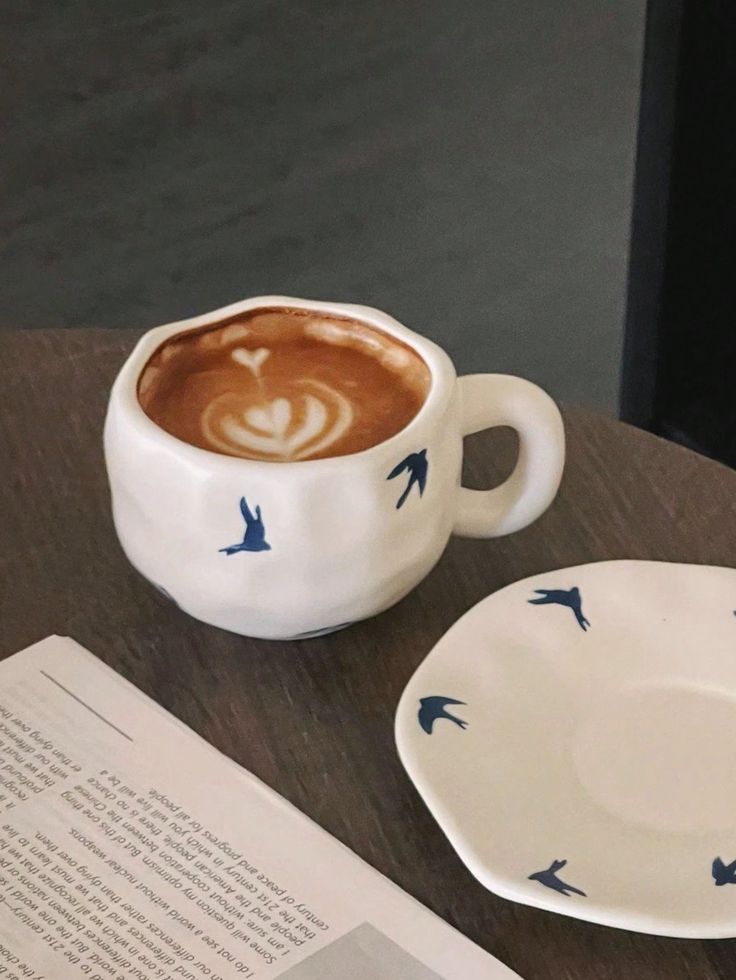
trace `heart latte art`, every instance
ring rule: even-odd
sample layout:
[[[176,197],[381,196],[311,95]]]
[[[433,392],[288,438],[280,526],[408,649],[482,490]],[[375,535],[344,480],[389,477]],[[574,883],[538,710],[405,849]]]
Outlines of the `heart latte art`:
[[[349,431],[354,415],[352,404],[344,395],[322,382],[304,379],[294,382],[288,395],[280,395],[270,400],[248,405],[235,393],[223,393],[207,406],[202,417],[202,426],[206,441],[224,453],[259,459],[298,460],[319,454],[330,448]]]
[[[258,460],[285,462],[341,455],[366,449],[400,431],[418,412],[429,388],[429,371],[414,350],[361,322],[284,309],[258,311],[199,332],[179,335],[160,347],[146,365],[139,382],[138,397],[143,410],[163,429],[191,444],[223,454]]]

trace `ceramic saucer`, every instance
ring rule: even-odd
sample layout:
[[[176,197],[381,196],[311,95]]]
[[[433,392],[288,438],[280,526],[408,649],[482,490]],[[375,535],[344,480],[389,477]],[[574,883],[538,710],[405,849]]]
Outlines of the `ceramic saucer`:
[[[736,936],[736,575],[735,569],[636,561],[612,561],[549,572],[516,583],[481,601],[452,627],[420,666],[401,697],[396,720],[397,745],[406,769],[462,860],[484,885],[502,897],[596,922],[660,935],[707,938]]]

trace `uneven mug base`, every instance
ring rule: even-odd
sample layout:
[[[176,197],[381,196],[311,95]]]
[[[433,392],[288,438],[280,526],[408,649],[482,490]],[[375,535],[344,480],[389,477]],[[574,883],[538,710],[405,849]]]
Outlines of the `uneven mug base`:
[[[317,638],[341,631],[353,625],[355,621],[349,621],[334,625],[328,626],[300,633],[288,635],[283,637],[252,637],[255,638],[289,642]],[[143,576],[142,577],[151,585],[167,600],[178,608],[181,608],[172,595],[162,586]],[[204,620],[199,620],[209,625],[215,625]]]
[[[337,632],[341,631],[353,625],[352,621],[340,624],[298,634],[285,638],[288,640],[302,640],[315,638],[328,635]]]

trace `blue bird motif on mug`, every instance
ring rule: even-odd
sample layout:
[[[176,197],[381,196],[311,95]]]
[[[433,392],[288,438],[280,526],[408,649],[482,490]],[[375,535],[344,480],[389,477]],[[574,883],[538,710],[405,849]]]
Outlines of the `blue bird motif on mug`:
[[[387,479],[392,480],[404,473],[408,473],[408,481],[406,487],[396,503],[396,509],[400,509],[406,501],[414,484],[418,487],[420,498],[423,494],[426,486],[428,470],[427,449],[425,448],[418,452],[412,453],[403,459],[388,475]]]
[[[263,522],[260,505],[256,505],[255,515],[250,509],[245,496],[240,499],[240,509],[245,521],[245,533],[241,542],[218,549],[222,554],[231,555],[243,551],[253,552],[266,551],[272,548],[265,538],[266,531]]]

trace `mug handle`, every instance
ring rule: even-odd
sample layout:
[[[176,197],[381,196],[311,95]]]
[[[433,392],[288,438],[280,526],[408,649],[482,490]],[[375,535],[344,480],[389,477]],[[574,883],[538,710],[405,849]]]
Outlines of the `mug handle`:
[[[547,508],[555,497],[561,480],[565,457],[565,438],[562,417],[554,401],[538,386],[522,378],[498,374],[477,374],[460,377],[458,381],[461,404],[461,429],[464,436],[495,426],[511,426],[517,431],[519,438],[519,452],[516,466],[507,480],[499,486],[490,490],[479,491],[459,487],[454,533],[469,537],[496,537],[517,531],[536,520]]]

